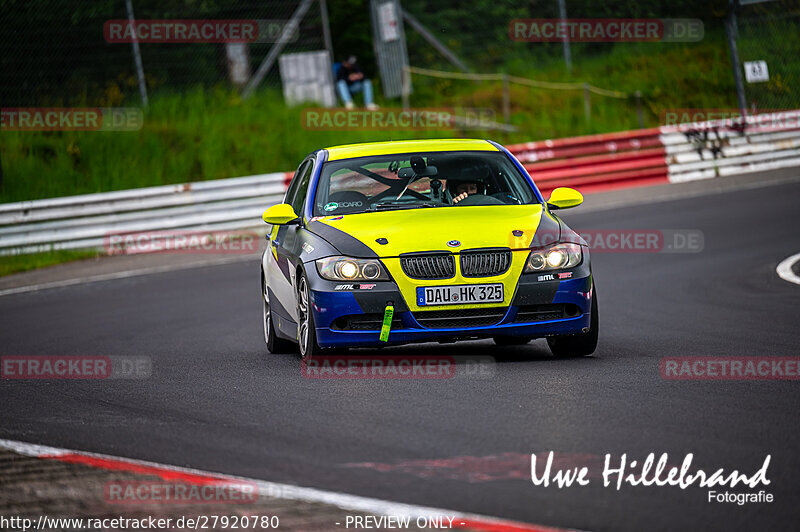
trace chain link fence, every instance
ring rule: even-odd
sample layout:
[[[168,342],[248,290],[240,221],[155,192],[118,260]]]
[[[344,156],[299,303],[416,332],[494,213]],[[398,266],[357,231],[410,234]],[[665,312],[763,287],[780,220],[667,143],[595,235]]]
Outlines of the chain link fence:
[[[410,68],[406,69],[412,90],[407,99],[383,97],[377,70],[369,0],[327,0],[334,62],[354,54],[374,86],[380,107],[447,107],[475,119],[453,135],[489,136],[508,143],[657,126],[670,111],[736,108],[737,98],[725,29],[728,0],[699,4],[693,0],[638,0],[601,4],[593,0],[563,0],[568,21],[589,20],[606,24],[621,19],[697,19],[706,29],[697,40],[644,42],[636,41],[570,42],[572,69],[567,66],[564,43],[558,39],[535,41],[511,38],[510,23],[519,19],[560,20],[559,0],[401,0],[400,5],[418,24],[404,20]],[[141,64],[150,101],[136,151],[129,148],[127,135],[2,131],[0,150],[6,172],[1,193],[10,198],[42,197],[72,191],[99,190],[216,178],[290,168],[299,156],[320,145],[387,138],[391,134],[378,132],[303,131],[301,109],[285,107],[277,60],[261,82],[259,98],[246,99],[246,85],[231,69],[230,47],[223,42],[140,42]],[[328,49],[320,0],[0,0],[0,107],[81,107],[132,108],[142,104],[132,43],[108,39],[107,23],[129,19],[129,3],[136,21],[258,21],[286,22],[303,6],[308,8],[281,54]],[[769,69],[769,81],[745,84],[748,104],[762,110],[799,108],[800,44],[798,0],[779,0],[738,7],[738,49],[741,62],[764,61]],[[275,45],[276,34],[238,46],[239,56],[246,55],[245,76],[254,76]],[[30,177],[57,175],[70,186],[55,187],[49,179]],[[402,136],[422,136],[426,132],[407,131]]]
[[[3,107],[79,105],[102,106],[140,105],[137,75],[131,42],[110,42],[106,25],[108,21],[128,19],[125,0],[94,0],[82,2],[66,2],[62,0],[0,0],[0,69],[3,73],[0,85],[0,103]],[[275,23],[288,21],[300,3],[296,0],[221,0],[191,1],[131,0],[135,21],[193,20],[198,21],[258,21],[261,32],[258,41],[246,45],[249,73],[255,72],[277,37]],[[140,42],[141,58],[148,93],[155,95],[164,91],[180,92],[190,87],[230,87],[234,84],[224,43],[180,42]],[[298,30],[282,53],[325,49],[320,4],[315,1],[300,23]],[[281,85],[276,64],[264,79],[262,85]]]
[[[800,4],[787,11],[786,4],[776,2],[754,5],[740,6],[737,13],[738,32],[737,43],[741,65],[739,65],[744,77],[747,63],[762,61],[766,62],[768,80],[749,82],[744,78],[744,87],[747,106],[752,110],[779,110],[800,109],[800,29]]]
[[[459,69],[417,33],[407,28],[409,62],[412,67],[413,94],[411,104],[438,98],[450,105],[494,109],[499,122],[510,116],[511,123],[533,132],[534,138],[629,129],[658,125],[664,109],[708,106],[695,88],[702,84],[670,79],[664,72],[664,65],[650,60],[651,56],[671,54],[670,60],[696,62],[698,66],[727,59],[723,27],[725,5],[649,1],[602,3],[579,0],[564,0],[567,22],[590,21],[602,25],[618,20],[696,20],[704,30],[697,40],[649,42],[616,41],[590,42],[573,39],[569,44],[569,67],[562,39],[551,39],[534,42],[514,39],[512,21],[535,19],[542,22],[562,20],[558,0],[496,1],[474,1],[467,7],[455,0],[441,0],[431,9],[424,0],[403,0],[404,8],[467,65],[472,74],[495,74],[528,79],[527,85],[488,80],[477,82],[456,76],[427,76],[413,72],[417,68],[456,73]],[[719,84],[732,89],[733,83],[729,74]]]

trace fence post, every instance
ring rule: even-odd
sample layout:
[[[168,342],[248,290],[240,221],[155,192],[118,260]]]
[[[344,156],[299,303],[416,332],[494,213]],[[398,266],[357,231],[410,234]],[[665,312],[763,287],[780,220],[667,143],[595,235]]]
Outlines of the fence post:
[[[725,26],[733,72],[740,113],[742,117],[746,116],[746,100],[743,83],[736,39],[737,39],[737,28],[736,15],[735,11],[738,3],[737,0],[730,0],[728,11],[725,21]]]
[[[635,92],[636,110],[639,128],[642,129],[644,128],[644,124],[643,117],[641,102],[641,91],[637,90]]]
[[[274,63],[294,32],[298,30],[299,24],[305,15],[311,5],[313,0],[303,0],[297,8],[289,20],[283,28],[278,41],[273,44],[257,70],[243,90],[242,95],[242,99],[248,99],[252,93],[260,84]]]
[[[132,34],[132,46],[135,64],[137,73],[139,89],[143,107],[148,107],[148,98],[144,76],[143,68],[138,40],[137,35],[132,4],[132,0],[126,0],[126,7],[129,24],[131,26]]]
[[[510,124],[510,92],[508,74],[503,74],[502,82],[503,98],[503,115],[505,124]]]
[[[319,0],[320,11],[323,34],[323,40],[332,65],[334,61],[334,55],[330,30],[329,20],[326,0]]]
[[[591,121],[590,94],[589,84],[585,81],[583,85],[584,101],[584,108],[585,120],[588,126]]]
[[[409,98],[410,88],[410,70],[408,65],[404,65],[402,69],[402,103],[403,109],[407,111],[410,106]]]
[[[566,69],[568,73],[572,73],[572,64],[570,46],[570,42],[568,34],[565,32],[562,40],[563,48],[563,52]],[[565,0],[558,0],[559,8],[559,16],[560,22],[565,23],[567,22],[567,17]]]
[[[449,61],[463,72],[468,73],[471,71],[462,60],[443,44],[424,26],[413,16],[401,7],[402,16],[409,24],[416,31],[441,54]]]

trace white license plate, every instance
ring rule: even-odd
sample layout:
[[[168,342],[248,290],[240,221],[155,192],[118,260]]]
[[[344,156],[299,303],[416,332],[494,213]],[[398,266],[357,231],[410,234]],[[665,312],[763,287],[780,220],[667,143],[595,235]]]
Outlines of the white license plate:
[[[503,291],[503,284],[483,284],[444,286],[422,287],[417,287],[417,303],[420,306],[433,305],[442,305],[488,303],[497,303],[502,302],[504,298]]]

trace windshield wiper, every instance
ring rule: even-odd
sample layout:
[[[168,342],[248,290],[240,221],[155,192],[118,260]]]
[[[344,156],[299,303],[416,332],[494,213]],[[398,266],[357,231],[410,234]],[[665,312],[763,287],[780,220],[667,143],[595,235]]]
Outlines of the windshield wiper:
[[[387,202],[383,203],[377,203],[370,207],[367,212],[381,211],[379,210],[411,209],[419,207],[440,207],[441,205],[434,203],[430,202],[418,203],[396,203]]]

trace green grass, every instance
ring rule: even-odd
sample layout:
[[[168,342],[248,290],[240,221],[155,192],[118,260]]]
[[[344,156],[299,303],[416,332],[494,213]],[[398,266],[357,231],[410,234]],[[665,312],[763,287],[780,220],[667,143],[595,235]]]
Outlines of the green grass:
[[[659,125],[664,110],[679,108],[736,108],[736,98],[728,51],[722,35],[707,35],[704,41],[697,43],[628,43],[612,45],[608,53],[589,55],[577,54],[571,74],[567,74],[562,59],[555,57],[533,67],[523,59],[510,59],[507,70],[509,74],[542,81],[561,82],[586,82],[597,87],[619,91],[632,95],[639,90],[642,95],[642,111],[645,128]],[[518,133],[494,137],[507,142],[514,142],[634,129],[639,126],[634,98],[620,99],[590,94],[591,120],[588,124],[584,115],[583,90],[549,90],[532,88],[511,84],[511,103],[512,121],[519,129]],[[500,83],[444,80],[414,76],[415,93],[411,104],[436,98],[476,107],[492,107],[500,115],[502,93]]]
[[[95,251],[83,250],[59,250],[40,253],[23,255],[4,256],[0,256],[0,276],[3,276],[58,264],[85,259],[97,257],[99,253]]]
[[[363,141],[453,136],[488,137],[507,143],[637,128],[637,118],[633,100],[621,100],[591,95],[591,123],[584,121],[583,91],[549,91],[511,85],[511,121],[519,130],[514,133],[475,131],[333,131],[309,130],[301,127],[301,108],[286,108],[279,90],[266,88],[245,102],[230,90],[197,88],[178,94],[159,92],[153,95],[141,130],[132,132],[0,132],[0,144],[3,174],[0,202],[7,202],[214,179],[294,169],[305,154],[324,146]],[[662,110],[673,108],[712,107],[735,107],[732,73],[723,36],[709,36],[701,43],[669,44],[648,43],[615,45],[606,54],[576,54],[573,73],[567,77],[562,62],[556,58],[536,65],[509,57],[506,71],[514,75],[549,81],[585,81],[600,87],[629,92],[642,91],[645,126],[656,126]],[[462,106],[494,109],[501,122],[502,92],[499,83],[438,80],[414,76],[413,107]],[[396,108],[399,102],[378,102]],[[123,101],[120,106],[136,104]]]
[[[204,91],[198,88],[182,94],[161,94],[152,98],[141,130],[128,132],[31,132],[3,131],[0,135],[0,148],[4,173],[0,201],[5,202],[231,177],[294,169],[304,155],[320,147],[350,142],[408,138],[425,138],[430,132],[316,131],[301,128],[301,108],[286,108],[280,92],[265,90],[246,102],[236,95],[222,90]],[[451,136],[452,132],[441,131],[437,136]]]

